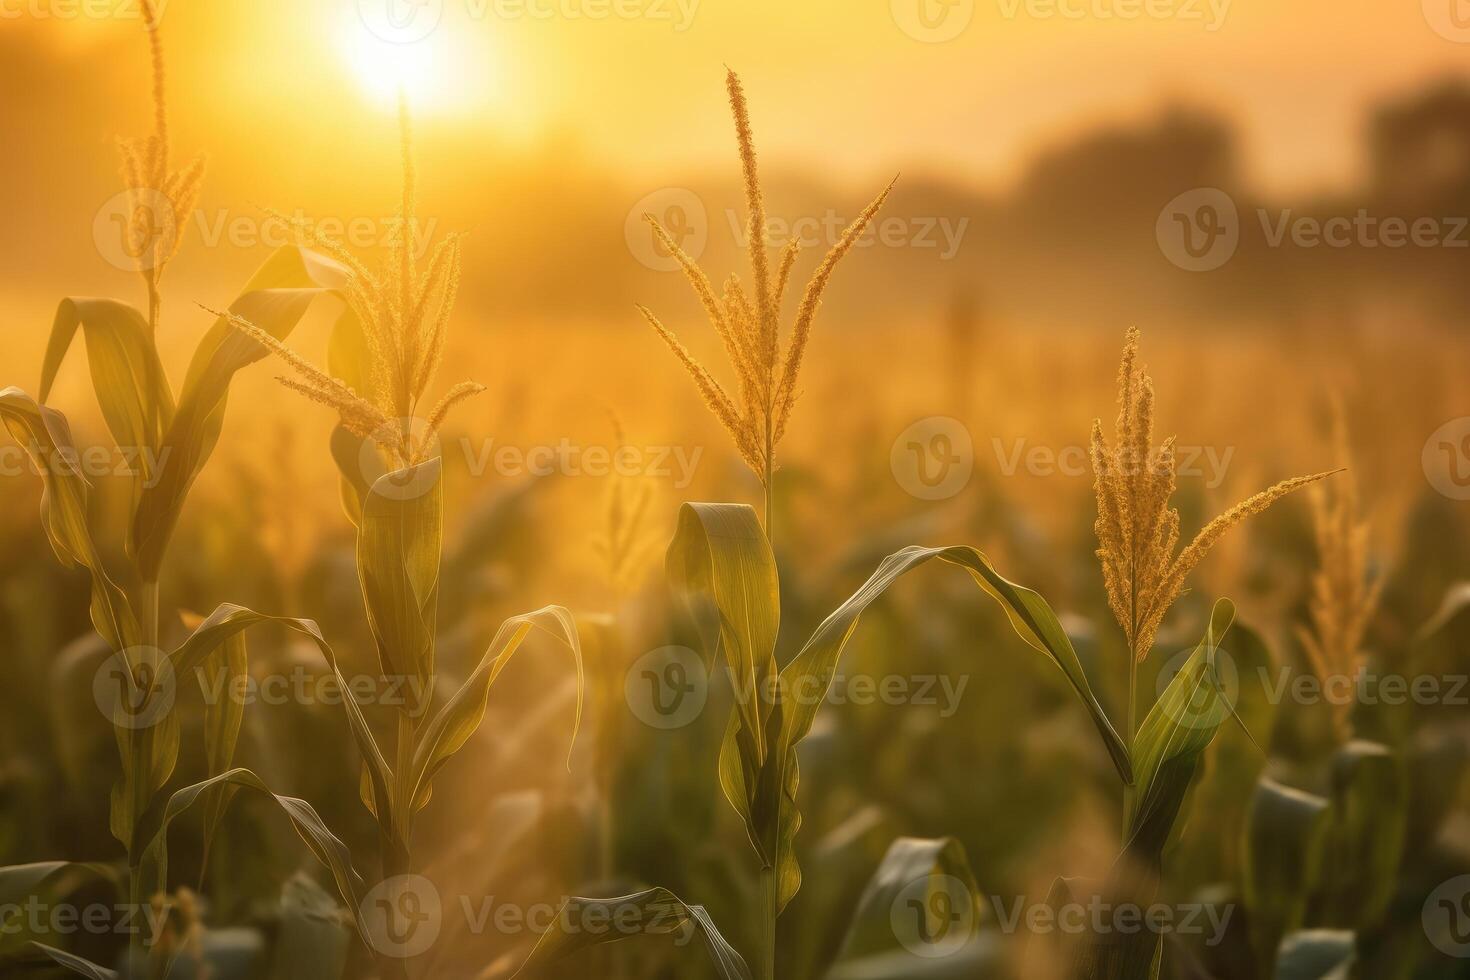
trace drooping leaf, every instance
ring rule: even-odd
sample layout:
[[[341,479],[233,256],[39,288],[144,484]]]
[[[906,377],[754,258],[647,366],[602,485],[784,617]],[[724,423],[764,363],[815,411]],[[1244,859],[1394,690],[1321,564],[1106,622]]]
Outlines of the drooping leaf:
[[[0,958],[14,956],[29,942],[50,938],[50,932],[34,933],[25,910],[33,903],[52,906],[58,900],[66,897],[81,881],[100,880],[118,886],[118,877],[112,868],[102,864],[59,861],[0,867]]]
[[[1244,894],[1250,913],[1253,944],[1260,962],[1273,963],[1282,938],[1302,927],[1309,898],[1320,879],[1331,818],[1329,800],[1262,778],[1257,786],[1249,812],[1245,843]]]
[[[981,896],[962,845],[952,838],[936,839],[901,838],[893,842],[858,903],[839,956],[827,975],[828,980],[863,978],[901,980],[953,975],[955,964],[973,959],[977,945]]]
[[[236,694],[236,685],[248,679],[248,653],[245,634],[241,632],[226,637],[217,649],[205,657],[201,667],[200,683],[205,695],[204,714],[204,742],[207,776],[217,776],[233,768],[234,755],[244,717],[244,700]],[[206,866],[214,837],[229,801],[230,787],[222,787],[206,802],[203,823],[203,853]]]
[[[385,676],[417,680],[419,691],[427,692],[433,674],[437,597],[443,541],[443,496],[441,460],[437,458],[380,477],[364,501],[357,541],[357,564],[368,617],[377,646],[381,670]],[[403,710],[414,711],[418,706],[405,705]]]
[[[562,905],[552,926],[540,936],[535,947],[515,976],[533,975],[577,952],[642,936],[671,936],[678,945],[686,945],[697,937],[701,939],[721,980],[751,980],[750,972],[741,956],[723,937],[703,906],[686,904],[666,888],[653,888],[630,895],[608,899],[572,898]]]
[[[44,529],[57,558],[65,567],[85,567],[92,575],[91,617],[95,628],[115,653],[135,646],[140,642],[141,629],[123,592],[108,575],[91,534],[88,521],[89,485],[80,471],[79,458],[67,420],[60,412],[42,405],[16,387],[0,390],[0,420],[26,451],[43,479],[41,512]]]
[[[466,742],[483,721],[490,688],[533,629],[540,629],[566,644],[572,653],[577,675],[577,704],[573,735],[574,741],[582,719],[584,677],[580,639],[574,617],[561,606],[548,606],[534,612],[514,617],[504,622],[473,673],[435,715],[422,733],[414,755],[411,788],[412,805],[415,812],[428,802],[429,787],[435,775]]]
[[[76,955],[39,942],[31,942],[26,949],[32,953],[32,959],[44,959],[77,975],[96,980],[118,980],[118,973]]]
[[[162,464],[157,479],[144,487],[137,507],[132,538],[135,558],[144,581],[156,581],[162,559],[190,488],[212,453],[222,429],[229,386],[236,372],[266,356],[265,348],[234,329],[225,318],[218,318],[196,349],[179,396],[177,409],[157,453]],[[346,271],[333,261],[302,248],[291,246],[279,248],[258,270],[228,309],[281,339],[286,338],[304,316],[314,299],[342,287]]]
[[[139,894],[152,895],[168,891],[168,835],[172,822],[202,799],[211,799],[225,786],[259,793],[274,804],[290,821],[293,828],[312,854],[331,874],[340,896],[356,919],[364,891],[363,882],[353,867],[350,854],[345,844],[329,830],[312,806],[306,801],[273,793],[259,777],[248,769],[237,768],[176,791],[161,812],[150,814],[147,840],[137,872],[139,880],[135,887]]]
[[[130,305],[112,299],[68,298],[59,303],[42,368],[39,401],[48,402],[58,372],[79,327],[83,332],[94,390],[105,420],[118,447],[126,451],[138,466],[137,486],[156,478],[155,466],[166,462],[158,457],[164,434],[173,419],[174,403],[151,328],[145,316]]]

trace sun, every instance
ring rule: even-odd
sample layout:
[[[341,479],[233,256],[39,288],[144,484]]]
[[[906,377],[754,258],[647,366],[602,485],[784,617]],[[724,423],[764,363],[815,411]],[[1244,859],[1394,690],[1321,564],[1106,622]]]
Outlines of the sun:
[[[357,17],[348,17],[340,33],[342,52],[365,93],[374,101],[386,106],[395,105],[401,90],[417,113],[461,112],[474,107],[494,90],[493,64],[488,41],[442,28],[408,40],[387,38]]]

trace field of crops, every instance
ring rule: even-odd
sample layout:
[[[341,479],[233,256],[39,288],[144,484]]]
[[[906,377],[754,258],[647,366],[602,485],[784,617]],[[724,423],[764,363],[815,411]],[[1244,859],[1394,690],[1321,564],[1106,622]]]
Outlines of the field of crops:
[[[0,670],[0,976],[238,980],[574,978],[716,980],[1442,980],[1470,976],[1470,422],[1462,214],[1470,214],[1470,85],[1453,77],[1379,110],[1372,128],[1373,179],[1287,207],[1245,186],[1206,117],[1174,113],[1048,150],[1009,191],[979,193],[931,173],[798,170],[762,155],[765,110],[792,114],[774,64],[710,62],[659,116],[722,150],[707,174],[639,159],[637,181],[605,176],[576,150],[466,158],[401,60],[418,36],[368,72],[389,94],[332,144],[333,172],[298,180],[288,128],[245,168],[226,144],[196,156],[200,93],[240,99],[224,42],[156,0],[108,5],[109,41],[63,57],[24,32],[0,45],[47,106],[84,89],[120,163],[66,170],[86,136],[54,136],[37,112],[0,126],[14,156],[0,293],[10,354],[0,369]],[[84,222],[35,210],[49,156],[88,202]],[[842,129],[809,107],[831,161],[863,157],[873,135]],[[900,42],[949,50],[927,0],[916,22],[892,4]],[[389,0],[386,22],[355,5],[368,31],[405,31],[438,3]],[[63,7],[39,1],[10,20],[42,23]],[[1462,45],[1427,8],[1415,28]],[[274,196],[321,184],[327,203]],[[231,189],[227,205],[208,189],[219,164]]]

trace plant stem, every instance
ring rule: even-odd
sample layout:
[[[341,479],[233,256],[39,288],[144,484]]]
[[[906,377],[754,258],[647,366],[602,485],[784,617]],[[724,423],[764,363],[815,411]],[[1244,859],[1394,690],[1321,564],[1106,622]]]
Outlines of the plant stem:
[[[759,939],[754,967],[754,980],[774,980],[775,974],[778,891],[775,867],[763,867],[760,872],[761,904],[760,908]]]
[[[1130,644],[1129,655],[1128,705],[1124,737],[1124,744],[1131,763],[1136,731],[1138,659]],[[1123,809],[1121,831],[1122,843],[1126,847],[1129,837],[1129,823],[1134,800],[1135,790],[1134,786],[1125,786],[1123,796]]]
[[[159,586],[157,580],[142,582],[139,594],[141,609],[141,627],[143,632],[142,641],[146,646],[157,647],[159,638]]]

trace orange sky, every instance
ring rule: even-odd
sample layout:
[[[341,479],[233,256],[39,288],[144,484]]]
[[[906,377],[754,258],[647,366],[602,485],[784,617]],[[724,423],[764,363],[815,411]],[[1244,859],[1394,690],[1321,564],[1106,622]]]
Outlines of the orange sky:
[[[612,167],[640,178],[729,162],[729,125],[720,105],[722,64],[737,68],[746,79],[765,157],[863,179],[897,169],[936,169],[981,185],[1004,181],[1029,153],[1089,122],[1138,115],[1174,96],[1221,108],[1241,125],[1250,173],[1267,189],[1341,184],[1353,177],[1363,107],[1437,75],[1470,67],[1470,27],[1457,33],[1447,0],[1199,0],[363,0],[168,0],[164,14],[179,132],[216,154],[261,152],[227,145],[268,118],[283,138],[347,141],[380,110],[363,73],[375,73],[373,46],[401,52],[439,75],[418,109],[498,142],[532,141],[568,133]],[[50,54],[125,71],[145,64],[132,19],[138,0],[0,0],[0,33],[19,31]],[[400,4],[408,32],[433,23],[426,39],[397,48],[371,41],[363,17],[378,24],[387,4]],[[113,18],[87,17],[107,3],[119,7]],[[21,79],[33,87],[56,79]]]

